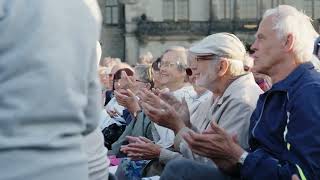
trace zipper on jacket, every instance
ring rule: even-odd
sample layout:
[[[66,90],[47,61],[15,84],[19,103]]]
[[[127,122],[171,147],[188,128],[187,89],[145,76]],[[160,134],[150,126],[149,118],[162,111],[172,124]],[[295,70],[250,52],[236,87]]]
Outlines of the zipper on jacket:
[[[255,125],[252,131],[252,134],[254,138],[256,138],[255,133],[254,133],[257,126],[261,120],[262,115],[264,111],[264,107],[267,99],[270,93],[269,92],[266,96],[266,98],[265,98],[263,103],[262,110],[258,119],[258,120]]]

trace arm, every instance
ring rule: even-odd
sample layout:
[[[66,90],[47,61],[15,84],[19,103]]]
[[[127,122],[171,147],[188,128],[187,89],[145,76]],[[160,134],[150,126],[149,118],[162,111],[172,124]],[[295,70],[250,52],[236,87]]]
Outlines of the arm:
[[[170,149],[161,148],[159,159],[159,162],[163,164],[166,164],[171,160],[179,158],[183,158],[182,154],[180,154],[180,153],[169,150]]]
[[[84,111],[85,118],[86,128],[83,134],[86,135],[95,130],[98,125],[99,121],[101,108],[100,91],[100,87],[98,78],[97,67],[96,62],[92,62],[97,59],[96,56],[96,51],[94,48],[93,58],[92,56],[92,61],[90,61],[90,68],[88,74],[88,81],[87,98],[88,96],[87,104]]]
[[[255,107],[253,107],[248,104],[242,100],[240,99],[232,99],[230,100],[223,103],[225,103],[225,107],[223,110],[223,112],[217,122],[218,126],[226,131],[228,134],[237,136],[237,140],[239,144],[242,148],[247,149],[249,145],[248,144],[248,135],[249,130],[250,118]],[[216,117],[212,117],[215,119],[216,120]]]
[[[126,136],[131,136],[132,134],[132,132],[134,125],[136,122],[134,119],[133,122],[132,120],[128,126],[127,126],[125,130],[122,134],[117,141],[112,144],[112,148],[110,152],[110,154],[112,154],[116,155],[120,153],[120,149],[121,145],[124,145],[124,142],[127,141]]]
[[[247,138],[249,123],[249,119],[253,111],[253,107],[237,99],[232,99],[225,102],[225,105],[223,105],[219,108],[223,108],[223,112],[219,118],[218,123],[219,127],[226,130],[230,134],[237,134],[238,141],[242,147],[246,148],[248,147]],[[187,159],[192,159],[203,162],[212,162],[209,158],[198,155],[192,152],[185,140],[181,137],[185,134],[191,131],[193,131],[188,128],[183,128],[177,135],[175,139],[175,146],[176,150],[182,153],[184,157],[189,158]],[[209,119],[216,120],[214,119],[218,117],[206,117]]]
[[[177,133],[177,134],[174,140],[174,147],[176,151],[181,153],[181,157],[182,157],[200,162],[208,163],[210,164],[214,164],[212,160],[206,157],[198,155],[193,152],[192,151],[187,143],[183,138],[183,135],[191,131],[193,131],[198,132],[194,129],[192,130],[186,127],[182,129]]]

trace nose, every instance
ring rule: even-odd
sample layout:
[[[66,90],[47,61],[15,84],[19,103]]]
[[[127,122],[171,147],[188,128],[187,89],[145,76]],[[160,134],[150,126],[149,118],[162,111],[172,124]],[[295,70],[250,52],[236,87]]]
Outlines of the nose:
[[[258,50],[257,40],[256,39],[252,45],[251,44],[250,50],[254,52],[253,53],[257,50]]]
[[[166,71],[166,68],[164,66],[160,66],[160,72],[159,70],[160,74]]]

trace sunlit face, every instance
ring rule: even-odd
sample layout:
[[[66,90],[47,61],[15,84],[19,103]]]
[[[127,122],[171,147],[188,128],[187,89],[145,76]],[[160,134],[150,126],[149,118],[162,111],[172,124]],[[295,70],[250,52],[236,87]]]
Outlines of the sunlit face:
[[[197,71],[196,72],[197,68],[197,61],[196,56],[190,53],[188,55],[188,66],[191,70],[192,71],[192,75],[189,76],[189,79],[190,83],[195,84],[196,82],[197,76],[198,76],[200,75],[196,73]]]
[[[254,52],[252,55],[253,59],[254,57],[254,62],[253,71],[269,75],[269,73],[272,67],[281,61],[283,57],[283,45],[285,42],[277,37],[277,35],[276,31],[272,29],[273,24],[272,23],[272,16],[269,16],[262,20],[259,26],[259,28],[256,34],[256,39],[254,43],[252,44],[251,48]]]
[[[212,87],[216,80],[218,76],[217,77],[217,72],[218,70],[216,65],[219,63],[219,58],[215,57],[211,54],[197,54],[189,53],[188,60],[189,67],[192,71],[192,75],[195,79],[195,83],[197,86],[204,87],[204,88],[212,90]]]
[[[160,73],[161,83],[166,86],[171,85],[169,84],[174,84],[177,82],[183,82],[185,78],[186,74],[185,71],[182,71],[178,69],[178,63],[180,62],[178,57],[176,53],[174,51],[170,51],[166,53],[165,53],[161,61],[160,68]]]

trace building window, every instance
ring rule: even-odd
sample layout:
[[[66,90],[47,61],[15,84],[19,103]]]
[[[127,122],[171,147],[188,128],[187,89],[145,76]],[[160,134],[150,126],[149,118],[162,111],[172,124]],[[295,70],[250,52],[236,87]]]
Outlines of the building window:
[[[240,15],[240,19],[257,19],[259,17],[258,10],[260,7],[258,6],[258,2],[255,0],[240,0],[242,1],[238,1],[239,5]]]
[[[163,0],[163,16],[164,20],[175,21],[185,20],[189,20],[189,0]]]
[[[106,0],[106,8],[105,19],[105,23],[109,25],[117,25],[119,22],[119,7],[118,0]]]

